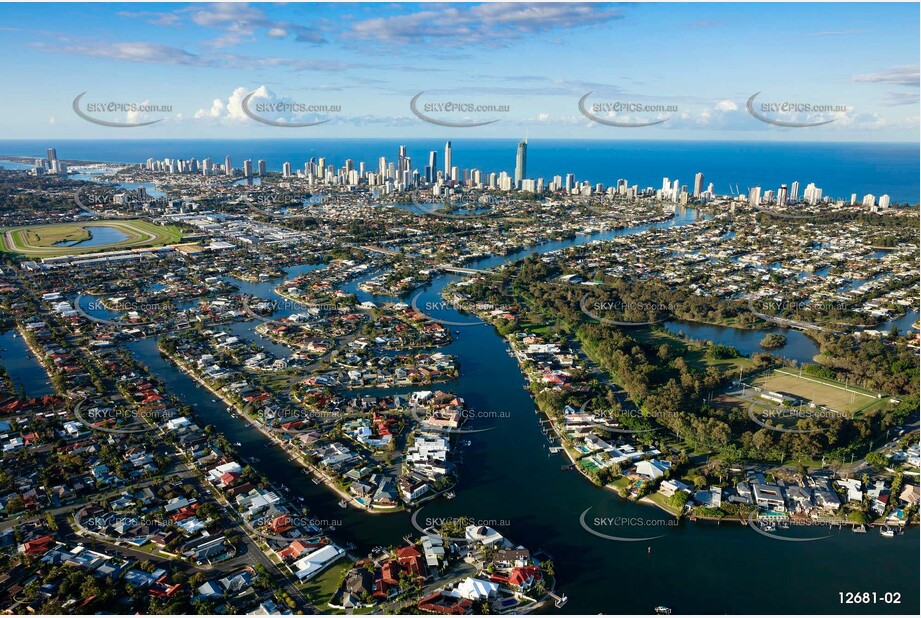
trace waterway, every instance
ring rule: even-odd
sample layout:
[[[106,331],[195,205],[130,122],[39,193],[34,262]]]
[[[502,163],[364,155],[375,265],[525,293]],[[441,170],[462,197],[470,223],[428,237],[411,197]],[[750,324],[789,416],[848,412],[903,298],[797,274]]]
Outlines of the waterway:
[[[39,361],[32,353],[22,336],[14,329],[0,335],[0,364],[5,368],[13,383],[14,388],[22,390],[27,397],[38,397],[55,394],[48,375],[44,368]]]
[[[549,455],[548,444],[516,361],[508,355],[506,342],[487,324],[459,327],[455,341],[441,350],[460,360],[461,374],[457,380],[438,386],[463,396],[469,409],[496,412],[494,420],[475,421],[490,431],[466,435],[456,499],[434,501],[417,513],[417,521],[425,526],[432,518],[469,516],[494,527],[533,550],[542,549],[553,554],[559,590],[569,595],[566,613],[650,613],[657,604],[671,607],[677,613],[865,613],[869,608],[839,603],[839,591],[901,592],[901,605],[875,605],[870,612],[911,613],[919,607],[918,578],[919,533],[916,528],[894,539],[884,539],[875,531],[862,535],[824,528],[793,531],[793,536],[826,537],[812,542],[787,542],[769,539],[741,524],[716,525],[684,522],[678,527],[667,526],[668,516],[658,509],[625,501],[609,491],[596,488],[574,471],[562,471],[563,455]],[[194,408],[203,422],[218,426],[231,442],[241,442],[240,452],[260,458],[256,468],[275,483],[287,485],[293,494],[303,496],[315,517],[341,521],[335,534],[339,542],[353,542],[360,553],[378,545],[396,545],[405,534],[415,534],[409,513],[374,515],[338,506],[338,497],[314,483],[277,447],[243,420],[232,416],[214,396],[160,356],[154,338],[127,343],[129,351]],[[445,286],[461,277],[441,276],[422,291],[420,302],[438,302]],[[476,319],[445,307],[434,312],[437,318],[467,324]],[[650,540],[614,541],[596,537],[585,530],[579,519],[588,508],[585,523],[600,533],[630,539],[657,537]],[[525,251],[511,256],[491,257],[468,265],[484,269],[533,252]],[[545,252],[593,239],[598,235],[541,245],[536,251]],[[692,222],[696,213],[683,211],[675,220],[658,225],[676,225]],[[639,231],[643,228],[605,233],[610,237]],[[595,518],[622,518],[612,524]]]
[[[63,241],[55,244],[56,246],[77,247],[89,247],[105,245],[121,242],[129,238],[128,235],[118,229],[107,226],[87,226],[84,228],[90,232],[91,237],[84,240],[74,241]]]

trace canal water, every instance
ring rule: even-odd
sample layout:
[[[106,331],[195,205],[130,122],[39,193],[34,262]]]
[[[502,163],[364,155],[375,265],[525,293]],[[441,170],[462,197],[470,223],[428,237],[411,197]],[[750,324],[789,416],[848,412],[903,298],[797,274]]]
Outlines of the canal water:
[[[13,383],[14,388],[23,392],[28,397],[39,397],[55,394],[48,375],[44,368],[39,361],[32,353],[27,344],[17,330],[13,329],[0,335],[0,364],[5,368]]]
[[[741,524],[683,523],[676,527],[668,525],[669,517],[659,509],[622,500],[612,492],[594,487],[576,472],[560,469],[568,461],[561,455],[551,455],[523,377],[504,340],[488,324],[458,327],[455,340],[442,350],[460,361],[461,377],[438,387],[462,395],[468,409],[494,413],[492,419],[476,419],[474,428],[489,430],[463,436],[459,482],[454,500],[436,500],[415,513],[416,522],[424,526],[439,518],[466,516],[495,527],[514,540],[534,550],[542,549],[553,555],[559,590],[569,597],[565,613],[650,613],[658,605],[670,606],[677,613],[856,613],[869,608],[839,603],[839,592],[901,592],[901,605],[875,606],[869,611],[884,613],[914,612],[920,604],[917,590],[919,537],[917,528],[890,540],[873,531],[862,535],[822,527],[783,533],[791,536],[820,538],[810,542],[774,541]],[[410,513],[374,514],[338,507],[338,497],[313,482],[281,450],[243,420],[232,416],[218,399],[160,356],[154,338],[127,343],[129,351],[193,407],[203,422],[217,426],[233,442],[241,442],[240,452],[260,458],[255,467],[276,484],[286,484],[294,495],[303,496],[315,517],[341,521],[334,536],[339,542],[355,542],[359,553],[379,545],[397,545],[405,534],[416,534]],[[419,303],[438,302],[445,286],[461,277],[445,275],[423,290]],[[433,311],[437,318],[460,323],[476,322],[475,318],[446,308]],[[481,269],[526,255],[522,253],[485,259],[468,266]],[[580,238],[540,246],[539,252],[550,251],[587,240]],[[691,222],[695,213],[687,213],[663,226]],[[585,527],[619,540],[603,539],[586,531]],[[635,229],[606,233],[611,236],[639,231]]]

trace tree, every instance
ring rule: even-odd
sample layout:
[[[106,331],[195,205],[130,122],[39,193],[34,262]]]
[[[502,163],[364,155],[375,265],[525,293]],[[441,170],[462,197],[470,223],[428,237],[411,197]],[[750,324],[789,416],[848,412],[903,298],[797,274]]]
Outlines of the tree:
[[[868,454],[865,459],[866,463],[871,466],[877,469],[881,469],[885,467],[888,463],[888,457],[877,451],[873,451]]]

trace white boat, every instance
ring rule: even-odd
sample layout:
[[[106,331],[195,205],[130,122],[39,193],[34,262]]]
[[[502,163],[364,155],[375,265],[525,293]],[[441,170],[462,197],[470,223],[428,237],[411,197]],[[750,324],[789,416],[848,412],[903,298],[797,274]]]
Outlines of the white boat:
[[[671,608],[670,608],[663,606],[657,606],[654,610],[656,614],[665,615],[670,615],[672,612]]]
[[[234,445],[238,447],[240,447],[243,445],[239,442],[234,442]]]
[[[893,538],[895,535],[895,531],[889,527],[888,526],[884,526],[881,530],[880,532],[881,536],[888,538]]]

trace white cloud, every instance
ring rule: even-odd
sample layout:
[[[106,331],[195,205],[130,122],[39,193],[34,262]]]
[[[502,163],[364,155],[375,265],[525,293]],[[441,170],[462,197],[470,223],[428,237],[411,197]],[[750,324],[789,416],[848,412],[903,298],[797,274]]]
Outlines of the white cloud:
[[[146,121],[149,119],[149,115],[145,113],[138,111],[128,111],[126,115],[126,121],[129,123],[137,123]],[[145,100],[139,106],[146,106],[150,105],[150,100]]]
[[[919,86],[919,73],[921,73],[921,66],[917,65],[905,65],[886,69],[878,72],[855,76],[853,77],[853,81],[857,82],[874,83],[885,83],[909,86]]]
[[[591,3],[528,3],[490,2],[470,5],[425,5],[421,10],[385,17],[378,17],[354,22],[350,35],[354,38],[373,41],[378,43],[404,45],[422,43],[429,47],[459,47],[473,45],[501,47],[526,37],[562,30],[598,26],[623,17],[623,8]]]
[[[240,122],[248,119],[242,108],[242,101],[250,91],[246,88],[241,86],[234,89],[226,101],[220,98],[214,99],[210,108],[201,108],[194,114],[194,118],[200,120],[212,119],[222,122]],[[254,99],[258,98],[267,99],[271,96],[265,86],[261,86],[255,92],[253,96]]]

